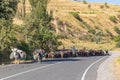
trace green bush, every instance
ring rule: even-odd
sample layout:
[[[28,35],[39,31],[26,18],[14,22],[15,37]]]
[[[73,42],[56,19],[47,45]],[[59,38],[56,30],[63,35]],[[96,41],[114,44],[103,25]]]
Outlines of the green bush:
[[[120,40],[120,35],[114,37],[114,41],[119,42]]]
[[[118,34],[120,34],[120,30],[116,25],[114,28],[114,31]]]
[[[92,28],[91,28],[87,31],[90,33],[95,34],[97,32]]]
[[[96,36],[94,40],[96,43],[97,44],[101,41],[101,37],[100,36]]]
[[[120,48],[120,41],[116,43],[116,47]]]
[[[84,21],[83,20],[82,25],[83,23],[88,30],[90,29],[90,25],[88,24]]]
[[[118,61],[120,64],[120,58],[119,56]]]
[[[17,48],[22,50],[26,52],[26,53],[30,53],[31,52],[30,49],[29,45],[23,41],[19,41],[21,42],[17,45]]]
[[[81,17],[80,19],[79,12],[71,12],[69,13],[75,17],[75,18],[81,22],[83,21]]]
[[[112,21],[113,23],[117,23],[117,18],[115,16],[111,16],[109,17],[110,21]]]

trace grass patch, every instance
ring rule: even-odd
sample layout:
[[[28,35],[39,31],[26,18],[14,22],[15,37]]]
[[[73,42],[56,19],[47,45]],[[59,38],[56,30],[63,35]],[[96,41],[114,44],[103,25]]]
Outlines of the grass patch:
[[[69,12],[69,14],[73,15],[75,18],[81,22],[83,21],[81,17],[79,16],[79,12]]]
[[[112,21],[113,23],[117,23],[117,18],[115,16],[111,16],[109,17],[110,21]]]
[[[118,57],[118,62],[120,65],[120,57]]]
[[[87,12],[81,12],[84,14],[98,14],[100,12],[96,11],[91,11]]]

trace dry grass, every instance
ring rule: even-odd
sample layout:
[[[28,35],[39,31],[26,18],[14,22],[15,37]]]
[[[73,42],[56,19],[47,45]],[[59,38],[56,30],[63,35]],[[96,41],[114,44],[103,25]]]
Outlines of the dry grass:
[[[118,58],[114,61],[114,71],[116,79],[116,80],[120,80],[120,57]]]
[[[116,23],[111,22],[109,19],[110,16],[118,16],[116,15],[120,14],[120,6],[116,5],[108,4],[109,8],[104,7],[103,9],[100,8],[101,5],[105,6],[104,5],[104,3],[89,3],[85,4],[82,2],[74,2],[71,0],[51,0],[49,4],[48,5],[48,11],[51,10],[53,10],[53,15],[54,17],[58,17],[61,21],[66,22],[71,25],[72,25],[71,27],[67,27],[67,30],[71,31],[72,34],[76,33],[78,34],[74,34],[77,36],[77,38],[65,39],[60,39],[60,41],[62,41],[64,46],[69,48],[70,47],[73,45],[77,46],[79,48],[85,47],[89,48],[100,49],[100,48],[107,49],[114,49],[115,45],[115,43],[114,42],[110,42],[102,44],[96,44],[91,42],[85,41],[80,41],[78,38],[78,36],[82,35],[83,34],[87,34],[88,29],[84,28],[82,23],[76,19],[70,14],[68,13],[73,12],[79,12],[79,15],[82,19],[84,21],[91,27],[94,29],[95,29],[95,26],[99,26],[97,27],[103,31],[103,33],[107,34],[106,33],[106,29],[110,31],[113,35],[117,35],[116,34],[113,28],[115,27],[113,26],[120,26],[120,23],[114,24]],[[30,6],[28,0],[25,1],[27,1],[26,4],[26,9],[27,11],[25,12],[29,13],[30,11]],[[23,23],[23,22],[15,17],[14,22],[15,23],[17,23],[19,25]],[[21,11],[22,7],[21,3],[20,5],[19,3],[18,11]],[[88,5],[91,5],[91,8],[88,8]],[[120,50],[118,49],[120,48],[116,49],[114,50]],[[118,18],[119,22],[120,22],[120,21]]]
[[[115,50],[120,50],[120,49],[114,48],[115,46],[114,47],[115,43],[111,41],[112,42],[102,44],[102,43],[97,44],[94,42],[85,41],[81,41],[77,39],[68,39],[70,40],[66,39],[63,39],[59,41],[62,41],[63,45],[67,48],[70,48],[71,46],[75,46],[80,49],[84,47],[88,48],[89,49],[102,49]],[[62,48],[62,46],[59,47]]]

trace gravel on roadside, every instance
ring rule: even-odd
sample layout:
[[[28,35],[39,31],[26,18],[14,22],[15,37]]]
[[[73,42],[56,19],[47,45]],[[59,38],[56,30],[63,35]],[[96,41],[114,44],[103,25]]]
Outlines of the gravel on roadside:
[[[113,72],[114,67],[113,62],[114,59],[120,56],[120,52],[118,51],[111,51],[110,53],[111,57],[110,55],[109,58],[102,63],[99,67],[98,71],[97,72],[97,80],[116,80],[115,75]]]

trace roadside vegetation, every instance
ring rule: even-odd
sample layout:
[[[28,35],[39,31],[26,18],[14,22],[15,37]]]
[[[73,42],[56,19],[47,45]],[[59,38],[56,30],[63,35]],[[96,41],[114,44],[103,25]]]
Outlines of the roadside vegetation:
[[[8,62],[9,60],[9,56],[11,52],[11,48],[16,47],[23,50],[23,51],[27,52],[27,54],[31,53],[34,49],[42,47],[41,48],[47,51],[50,51],[56,49],[60,45],[58,40],[56,39],[58,38],[54,31],[51,28],[51,23],[50,23],[53,18],[52,17],[52,12],[51,10],[48,14],[47,8],[48,0],[29,0],[31,7],[31,13],[26,15],[24,11],[23,13],[22,20],[25,22],[21,25],[14,25],[13,22],[13,18],[15,17],[17,9],[17,4],[20,2],[17,0],[3,0],[1,1],[0,2],[0,9],[1,13],[0,14],[0,64],[2,64],[4,62]],[[23,1],[23,6],[25,0],[21,0]]]
[[[120,64],[120,56],[118,59],[118,63]]]
[[[16,47],[23,50],[28,54],[32,52],[35,49],[40,47],[48,51],[56,50],[57,48],[61,48],[64,44],[65,48],[69,48],[74,45],[75,46],[79,48],[81,48],[85,47],[91,49],[107,49],[109,50],[120,49],[120,20],[120,7],[116,5],[110,5],[107,3],[102,4],[96,3],[99,5],[97,5],[93,3],[89,3],[85,0],[82,1],[84,2],[73,2],[70,0],[65,0],[68,2],[62,2],[58,0],[50,0],[1,0],[0,3],[0,14],[0,64],[3,62],[9,61],[9,55],[11,51],[11,48]],[[17,19],[22,21],[22,24],[15,24],[17,20],[14,21],[14,18],[18,18]],[[21,1],[21,6],[17,8],[17,6],[19,3],[19,1]],[[51,23],[51,22],[56,20],[56,23]],[[26,1],[30,2],[26,4]],[[30,8],[27,7],[30,5]]]

